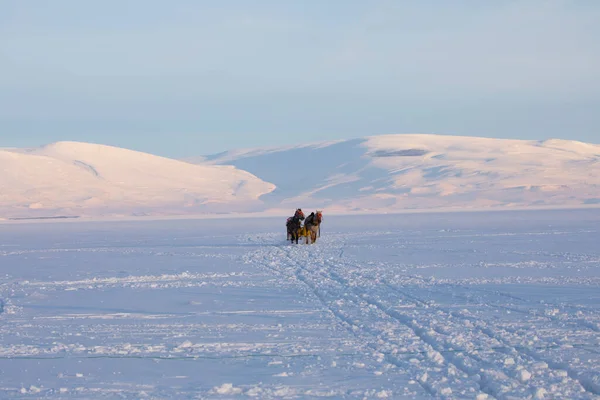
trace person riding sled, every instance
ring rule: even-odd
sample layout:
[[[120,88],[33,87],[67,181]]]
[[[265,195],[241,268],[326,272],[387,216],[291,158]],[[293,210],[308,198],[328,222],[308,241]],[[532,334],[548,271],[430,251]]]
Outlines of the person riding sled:
[[[316,213],[312,212],[311,213],[305,220],[305,225],[313,225],[315,216],[315,214]]]
[[[294,216],[287,218],[286,225],[287,227],[292,220],[292,219],[296,218],[301,221],[305,220],[305,217],[303,212],[301,208],[299,208],[295,210]]]

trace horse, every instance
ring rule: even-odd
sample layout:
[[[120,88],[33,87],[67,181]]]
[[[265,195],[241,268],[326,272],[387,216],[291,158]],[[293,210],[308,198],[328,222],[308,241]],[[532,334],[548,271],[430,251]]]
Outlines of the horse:
[[[296,244],[298,244],[300,233],[301,228],[302,230],[301,221],[305,219],[304,214],[301,209],[297,209],[293,217],[288,218],[286,222],[287,234],[287,240],[291,240],[292,244],[295,240]]]
[[[301,221],[305,219],[304,213],[303,213],[302,209],[298,208],[295,212],[293,217],[291,217],[287,218],[286,224],[286,228],[287,227],[293,218],[296,217]],[[288,229],[287,240],[290,240],[290,233]],[[297,231],[300,232],[300,229]]]
[[[288,219],[286,223],[287,231],[287,237],[293,244],[294,240],[296,244],[298,244],[299,236],[300,236],[301,224],[300,219],[296,216],[288,218]]]
[[[307,217],[305,221],[306,237],[306,245],[309,241],[309,235],[311,240],[311,243],[315,243],[317,239],[317,234],[320,238],[320,225],[323,219],[322,215],[322,211],[317,210],[316,213],[312,213]]]

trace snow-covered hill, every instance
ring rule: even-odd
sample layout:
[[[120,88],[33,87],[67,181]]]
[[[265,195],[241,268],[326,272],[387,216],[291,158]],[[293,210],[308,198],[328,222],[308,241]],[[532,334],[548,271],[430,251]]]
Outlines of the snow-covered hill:
[[[196,165],[143,153],[102,145],[71,142],[61,142],[35,149],[10,149],[0,150],[0,218],[71,216],[195,214],[209,212],[245,212],[263,209],[259,197],[273,190],[274,186],[247,172],[239,170],[232,166]]]
[[[264,198],[270,208],[288,210],[297,207],[324,208],[330,211],[394,211],[406,209],[559,206],[575,206],[600,203],[600,145],[561,140],[531,141],[433,135],[411,134],[375,136],[361,139],[283,147],[237,150],[207,157],[198,162],[204,165],[231,164],[276,185],[276,189]]]
[[[460,209],[514,207],[573,206],[600,204],[600,146],[565,140],[529,141],[415,134],[375,136],[359,139],[279,147],[238,150],[180,161],[108,146],[71,142],[61,142],[34,149],[0,149],[0,218],[16,218],[76,216],[185,215],[211,213],[252,212],[290,213],[296,206],[308,209],[324,208],[327,213],[355,211],[372,212],[390,212],[411,209]]]

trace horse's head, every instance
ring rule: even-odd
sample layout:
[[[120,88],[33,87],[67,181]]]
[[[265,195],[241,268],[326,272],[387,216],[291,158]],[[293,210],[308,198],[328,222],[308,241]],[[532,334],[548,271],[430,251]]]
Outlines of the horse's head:
[[[322,211],[317,210],[315,214],[316,219],[318,223],[321,223],[323,218],[322,215]]]
[[[305,219],[305,217],[303,211],[299,208],[298,208],[293,216],[299,219]]]

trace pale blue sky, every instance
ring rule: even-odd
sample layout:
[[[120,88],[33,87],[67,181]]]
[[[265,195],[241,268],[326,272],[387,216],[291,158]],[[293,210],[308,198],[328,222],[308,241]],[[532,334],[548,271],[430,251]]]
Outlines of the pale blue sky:
[[[273,145],[391,133],[428,133],[532,139],[561,138],[600,143],[600,0],[452,0],[359,0],[246,1],[159,0],[45,1],[0,0],[0,147],[39,145],[58,140],[75,140],[111,144],[174,157],[212,153],[232,148]]]

